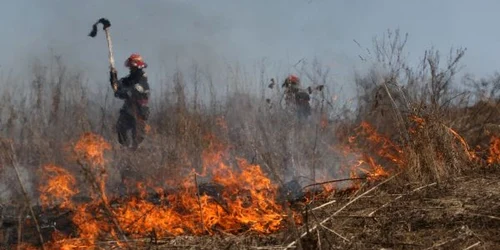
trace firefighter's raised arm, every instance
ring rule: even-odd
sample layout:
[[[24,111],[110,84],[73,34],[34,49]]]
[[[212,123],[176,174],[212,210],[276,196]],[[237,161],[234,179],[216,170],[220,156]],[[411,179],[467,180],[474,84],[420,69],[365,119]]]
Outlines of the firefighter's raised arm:
[[[124,78],[123,78],[117,81],[117,89],[114,95],[118,98],[121,99],[127,99],[131,97],[132,96],[132,92],[131,88],[126,86],[123,84]]]

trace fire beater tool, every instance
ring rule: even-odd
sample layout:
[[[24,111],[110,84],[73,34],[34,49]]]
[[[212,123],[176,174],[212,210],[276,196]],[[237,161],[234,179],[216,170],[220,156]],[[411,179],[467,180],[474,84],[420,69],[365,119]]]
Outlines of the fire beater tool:
[[[90,37],[95,37],[97,34],[97,30],[98,32],[97,26],[99,23],[103,25],[103,30],[104,30],[107,42],[108,50],[108,58],[110,66],[112,81],[112,87],[115,92],[117,91],[117,76],[115,67],[115,63],[113,55],[111,38],[110,35],[109,29],[111,25],[110,21],[108,19],[104,18],[100,18],[97,22],[93,24],[91,32],[89,34]]]

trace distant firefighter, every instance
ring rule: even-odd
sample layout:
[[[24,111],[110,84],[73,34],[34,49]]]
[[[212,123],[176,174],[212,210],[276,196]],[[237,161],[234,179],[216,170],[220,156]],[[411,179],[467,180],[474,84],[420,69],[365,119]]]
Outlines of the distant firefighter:
[[[282,86],[285,90],[285,101],[287,106],[292,108],[296,111],[299,118],[306,118],[311,115],[310,96],[306,89],[302,89],[300,85],[300,80],[295,74],[291,74],[283,82]]]

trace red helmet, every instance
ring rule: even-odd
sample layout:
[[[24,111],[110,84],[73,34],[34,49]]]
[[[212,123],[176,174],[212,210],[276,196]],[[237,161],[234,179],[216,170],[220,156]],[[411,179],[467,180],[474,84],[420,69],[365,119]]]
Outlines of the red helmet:
[[[287,80],[289,84],[294,85],[298,85],[300,83],[300,79],[298,78],[299,77],[293,74],[292,74],[288,76],[286,80]]]
[[[147,66],[147,65],[143,60],[142,56],[134,53],[135,54],[130,55],[130,57],[125,61],[124,65],[129,68],[132,67],[136,67],[140,69],[148,67]]]

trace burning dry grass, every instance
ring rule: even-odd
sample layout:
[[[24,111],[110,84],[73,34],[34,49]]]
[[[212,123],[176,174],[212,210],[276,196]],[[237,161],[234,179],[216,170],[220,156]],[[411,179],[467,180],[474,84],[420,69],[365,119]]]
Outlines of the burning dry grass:
[[[163,238],[168,236],[213,234],[219,232],[236,234],[249,231],[264,234],[274,233],[282,227],[283,214],[281,206],[276,199],[277,186],[264,174],[258,165],[249,164],[245,159],[237,159],[237,166],[227,165],[226,150],[217,145],[204,153],[204,173],[200,174],[194,172],[178,182],[174,180],[166,180],[171,189],[165,191],[162,186],[151,186],[146,183],[135,183],[141,193],[133,196],[115,197],[111,201],[105,198],[83,203],[70,201],[78,191],[75,185],[75,178],[65,169],[51,165],[45,167],[44,184],[40,190],[42,194],[42,203],[48,210],[55,201],[60,209],[70,209],[74,214],[71,220],[78,227],[77,238],[61,234],[53,236],[54,242],[49,244],[63,248],[74,246],[93,246],[97,239],[101,240],[121,234],[134,238],[143,238],[151,235],[155,238]],[[101,166],[105,161],[103,155],[110,145],[103,141],[101,137],[91,134],[84,134],[76,144],[75,151],[79,154],[78,159],[93,167]],[[201,193],[195,175],[211,179],[211,188],[205,188]],[[90,196],[108,197],[106,190],[101,189],[105,185],[98,185],[99,189],[91,190],[99,194]],[[154,201],[148,200],[148,188],[153,189],[158,196]],[[94,177],[90,181],[105,181],[99,178],[106,172],[94,172]]]
[[[490,142],[489,153],[488,158],[487,160],[488,164],[492,164],[499,163],[500,161],[500,138],[496,136],[492,136]]]
[[[409,144],[406,148],[406,158],[409,163],[407,167],[407,177],[412,181],[420,181],[428,183],[445,179],[451,176],[459,175],[464,171],[470,169],[476,159],[473,152],[471,152],[468,145],[464,142],[462,137],[445,125],[432,119],[414,118],[416,122],[416,127],[411,129]]]
[[[206,235],[254,233],[260,235],[267,235],[286,229],[285,219],[287,215],[283,211],[284,201],[278,199],[278,185],[270,179],[259,165],[250,163],[242,158],[230,158],[230,148],[212,135],[204,137],[210,141],[202,154],[202,170],[199,174],[193,169],[182,180],[164,180],[165,186],[149,182],[125,182],[128,187],[136,187],[138,192],[117,196],[106,190],[106,166],[112,164],[105,156],[105,152],[111,150],[110,144],[97,134],[85,133],[74,145],[74,158],[86,173],[87,178],[77,185],[75,177],[65,168],[50,164],[43,167],[40,202],[45,209],[58,209],[71,212],[70,220],[77,230],[62,232],[63,228],[55,228],[46,247],[57,248],[91,247],[98,243],[111,239],[118,244],[128,245],[131,239],[142,239],[150,237],[156,241],[170,237],[185,235]],[[378,132],[368,123],[362,122],[350,135],[339,141],[344,146],[331,148],[332,152],[341,156],[340,166],[338,175],[346,175],[354,180],[349,186],[324,185],[318,196],[309,196],[305,201],[308,206],[319,202],[318,198],[333,195],[346,188],[353,191],[362,190],[367,183],[356,179],[360,177],[370,182],[381,180],[402,171],[408,176],[427,181],[438,181],[451,173],[421,171],[453,170],[453,162],[446,162],[446,155],[437,150],[431,150],[433,145],[442,141],[420,141],[421,145],[427,145],[429,151],[421,150],[419,155],[412,155],[413,151],[405,150]],[[447,129],[437,131],[449,135],[450,148],[457,148],[453,158],[466,157],[462,160],[472,162],[471,153],[456,134]],[[76,194],[82,195],[78,187],[84,187],[86,182],[94,185],[94,189],[87,190],[92,201],[75,201]],[[421,152],[437,154],[433,156],[426,155],[426,164],[437,163],[444,165],[423,168],[410,161],[422,156]],[[429,124],[422,119],[413,118],[418,124],[412,131],[413,136],[420,136]],[[295,210],[294,216],[298,225],[310,223],[307,218],[304,222],[303,210]],[[199,179],[211,181],[200,185]],[[489,164],[492,159],[498,156],[492,155],[488,157]],[[151,189],[155,197],[151,198]],[[90,171],[95,168],[99,171]]]

